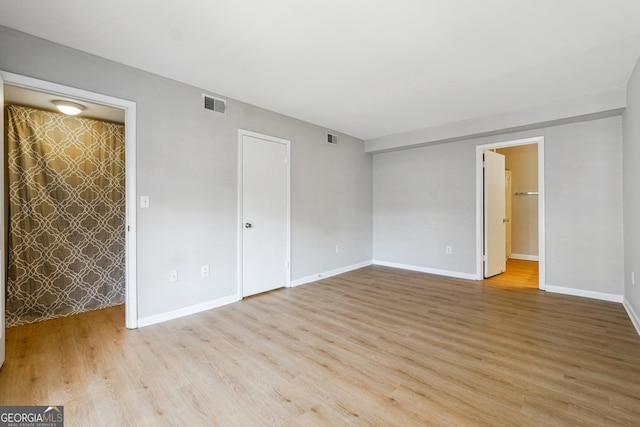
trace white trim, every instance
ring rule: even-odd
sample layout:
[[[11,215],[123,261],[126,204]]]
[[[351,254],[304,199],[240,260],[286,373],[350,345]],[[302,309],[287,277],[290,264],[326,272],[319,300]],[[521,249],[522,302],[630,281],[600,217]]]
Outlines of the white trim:
[[[546,192],[545,187],[545,170],[544,137],[540,137],[538,143],[538,189],[539,193],[538,200],[538,226],[539,230],[538,237],[539,277],[539,289],[546,290],[546,241],[545,196]]]
[[[407,270],[420,272],[437,275],[456,278],[463,279],[472,280],[476,280],[476,275],[471,273],[465,273],[453,271],[437,269],[425,267],[409,265],[383,261],[378,260],[374,260],[372,264],[382,266],[402,269]]]
[[[530,261],[539,261],[539,256],[535,255],[521,254],[513,253],[508,257],[511,259],[523,260]]]
[[[236,291],[239,298],[243,295],[243,290],[242,286],[243,282],[243,267],[242,263],[243,253],[243,232],[242,228],[243,212],[242,187],[243,177],[243,165],[242,134],[239,129],[238,136],[238,149],[237,192],[237,252],[236,256],[237,262],[237,270],[236,274],[237,278]]]
[[[537,144],[538,150],[538,224],[539,268],[539,289],[546,290],[545,234],[545,204],[544,163],[544,136],[495,143],[485,144],[476,146],[476,273],[473,278],[476,280],[483,280],[483,179],[483,166],[482,153],[486,150],[532,144]]]
[[[632,304],[629,304],[628,300],[624,299],[623,304],[624,307],[627,312],[628,315],[638,334],[639,336],[640,334],[640,317],[633,309],[631,305]]]
[[[138,324],[137,286],[136,229],[136,119],[136,106],[135,102],[75,88],[2,71],[0,69],[0,75],[6,84],[73,98],[78,100],[101,104],[125,110],[125,120],[126,204],[126,225],[128,232],[126,232],[126,268],[125,323],[127,328],[132,329],[137,328]]]
[[[285,145],[287,161],[286,180],[287,203],[286,222],[286,235],[286,280],[285,287],[291,287],[291,156],[290,141],[285,139],[262,134],[242,129],[238,129],[238,188],[237,237],[237,295],[243,296],[242,283],[243,285],[242,268],[243,251],[242,242],[242,231],[243,209],[242,198],[243,194],[242,190],[243,186],[243,159],[242,142],[244,136],[247,136]]]
[[[328,271],[296,279],[291,282],[291,287],[299,286],[305,284],[310,283],[341,274],[362,268],[372,265],[372,260],[363,262],[351,265]]]
[[[190,306],[167,312],[138,319],[138,327],[143,327],[175,319],[226,305],[239,301],[241,298],[237,295],[231,295],[226,297],[221,298],[211,301]]]
[[[589,298],[612,302],[621,303],[623,302],[623,295],[605,293],[599,292],[559,286],[547,285],[545,290],[548,292],[576,296]]]

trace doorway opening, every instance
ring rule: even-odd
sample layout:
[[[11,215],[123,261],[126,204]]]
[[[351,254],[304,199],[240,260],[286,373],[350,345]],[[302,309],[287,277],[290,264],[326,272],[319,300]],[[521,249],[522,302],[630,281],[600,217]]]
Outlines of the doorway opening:
[[[500,285],[523,288],[535,286],[540,289],[545,290],[544,177],[544,136],[480,145],[476,147],[476,237],[477,279]],[[494,172],[494,176],[499,177],[502,173],[502,195],[502,200],[494,201],[490,198],[485,204],[485,194],[496,190],[485,189],[485,154],[491,152],[490,157],[501,157],[498,162],[502,161],[502,172]],[[537,162],[537,167],[532,172],[526,156],[533,157]],[[494,213],[487,212],[487,205],[494,205]],[[505,163],[505,156],[509,156],[512,161]],[[490,246],[498,251],[489,252]],[[493,266],[488,266],[487,260],[491,261]],[[493,221],[494,226],[486,224]],[[514,173],[517,178],[514,183]]]
[[[135,103],[120,99],[13,74],[0,71],[0,89],[7,89],[9,97],[4,94],[8,101],[25,106],[46,109],[39,105],[45,99],[49,100],[53,97],[67,101],[76,101],[88,107],[86,117],[114,122],[124,122],[124,169],[123,174],[124,188],[120,188],[124,196],[124,217],[118,227],[124,236],[124,265],[120,265],[120,275],[124,269],[124,288],[125,324],[128,329],[137,328],[136,258],[135,223],[135,181],[136,173],[135,166],[136,162],[135,157],[136,112]],[[8,232],[6,220],[2,227],[3,237]],[[3,177],[7,174],[7,165],[3,161]],[[2,268],[5,272],[6,257],[2,257]],[[3,185],[5,195],[4,200],[8,201],[6,190],[8,185]],[[1,313],[4,320],[6,306]],[[7,211],[5,207],[5,216]]]

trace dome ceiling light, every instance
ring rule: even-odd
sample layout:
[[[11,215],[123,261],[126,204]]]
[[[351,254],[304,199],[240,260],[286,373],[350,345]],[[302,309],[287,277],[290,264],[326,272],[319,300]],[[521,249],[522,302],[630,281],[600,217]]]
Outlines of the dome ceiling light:
[[[83,105],[72,102],[60,100],[55,100],[51,102],[55,105],[57,110],[67,115],[71,115],[73,116],[77,115],[81,112],[87,108]]]

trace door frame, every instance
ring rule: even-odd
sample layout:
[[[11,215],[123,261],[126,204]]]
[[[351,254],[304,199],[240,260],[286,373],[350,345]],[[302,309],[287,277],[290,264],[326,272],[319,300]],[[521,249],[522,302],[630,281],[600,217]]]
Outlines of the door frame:
[[[538,242],[539,264],[539,289],[546,290],[545,271],[546,267],[545,252],[545,221],[544,150],[544,136],[535,137],[478,145],[476,147],[476,280],[483,280],[483,252],[484,248],[483,223],[484,218],[483,199],[483,152],[487,150],[533,144],[537,144],[538,168]]]
[[[291,164],[290,141],[288,140],[251,131],[242,129],[238,129],[238,198],[237,231],[237,246],[238,250],[237,255],[238,262],[237,275],[237,300],[243,299],[243,194],[243,137],[247,136],[264,140],[270,142],[282,144],[286,145],[286,155],[287,159],[286,164],[286,230],[286,288],[291,287]]]
[[[4,103],[4,79],[0,73],[0,106],[2,106],[2,114],[0,114],[0,132],[3,132],[0,136],[0,158],[2,162],[2,167],[0,167],[0,186],[3,190],[3,196],[0,200],[0,238],[0,332],[0,369],[3,365],[6,357],[6,327],[5,323],[6,315],[5,307],[6,293],[6,282],[5,277],[7,270],[7,262],[8,257],[5,253],[5,249],[8,249],[7,241],[8,227],[8,212],[5,208],[5,199],[8,197],[4,194],[5,182],[5,172],[4,168],[5,160],[5,129],[4,116],[5,118]]]
[[[125,189],[126,193],[125,200],[126,219],[125,266],[125,326],[129,329],[138,328],[137,280],[136,233],[136,198],[136,106],[135,102],[67,86],[7,72],[0,70],[0,75],[4,81],[4,84],[52,94],[121,109],[125,110],[125,166],[126,172]],[[4,161],[1,170],[4,175]]]

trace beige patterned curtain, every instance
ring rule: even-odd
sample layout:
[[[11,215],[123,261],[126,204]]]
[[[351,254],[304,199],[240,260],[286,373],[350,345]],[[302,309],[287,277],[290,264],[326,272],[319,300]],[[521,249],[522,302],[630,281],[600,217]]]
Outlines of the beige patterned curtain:
[[[15,326],[120,304],[124,301],[125,267],[125,192],[124,125],[115,124],[11,105],[7,107],[7,147],[9,202],[9,252],[6,315],[7,326]]]

